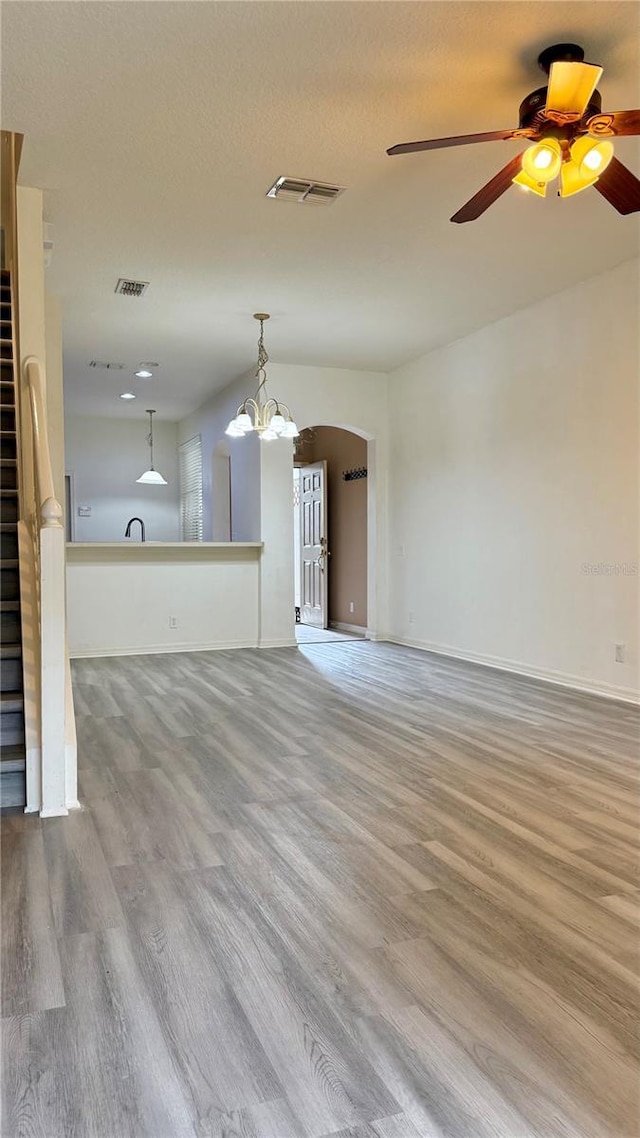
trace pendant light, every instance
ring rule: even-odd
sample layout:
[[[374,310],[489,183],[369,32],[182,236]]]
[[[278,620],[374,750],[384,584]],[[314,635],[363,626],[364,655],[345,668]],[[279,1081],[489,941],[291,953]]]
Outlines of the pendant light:
[[[235,417],[229,424],[225,433],[232,438],[239,438],[253,431],[257,432],[262,441],[267,441],[279,438],[293,439],[298,437],[299,432],[287,405],[267,396],[266,389],[267,377],[265,366],[269,359],[264,343],[264,322],[270,318],[267,313],[255,313],[254,318],[260,322],[260,332],[258,344],[258,363],[256,377],[259,382],[255,397],[247,398],[239,408]]]
[[[139,483],[149,485],[167,485],[167,482],[159,472],[155,470],[153,456],[153,432],[152,417],[156,410],[147,410],[146,412],[149,416],[150,420],[149,427],[149,433],[147,437],[147,441],[150,448],[150,466],[136,481]]]

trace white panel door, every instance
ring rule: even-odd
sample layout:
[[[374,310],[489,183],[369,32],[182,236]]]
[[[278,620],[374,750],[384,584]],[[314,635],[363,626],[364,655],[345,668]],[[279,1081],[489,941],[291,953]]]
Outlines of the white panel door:
[[[328,571],[326,488],[326,462],[322,461],[300,468],[300,497],[301,519],[300,531],[301,597],[301,619],[303,623],[323,628],[328,628],[327,583]]]

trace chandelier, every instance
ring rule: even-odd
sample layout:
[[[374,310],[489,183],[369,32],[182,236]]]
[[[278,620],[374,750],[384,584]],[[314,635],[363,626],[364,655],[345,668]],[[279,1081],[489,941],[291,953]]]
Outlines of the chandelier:
[[[255,313],[253,318],[260,322],[260,333],[258,343],[258,355],[256,377],[259,382],[255,397],[245,399],[239,408],[235,417],[229,424],[225,433],[232,438],[242,437],[252,431],[258,432],[260,438],[264,441],[280,438],[294,439],[298,437],[299,432],[287,405],[267,396],[266,386],[267,378],[265,367],[269,359],[264,343],[264,322],[270,318],[267,313]]]

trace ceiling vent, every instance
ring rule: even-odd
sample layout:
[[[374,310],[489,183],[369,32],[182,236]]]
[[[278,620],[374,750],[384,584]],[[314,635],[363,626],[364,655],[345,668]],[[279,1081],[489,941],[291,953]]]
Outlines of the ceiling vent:
[[[305,179],[291,178],[282,175],[268,191],[266,196],[279,200],[315,205],[328,205],[344,192],[345,187],[311,181]]]
[[[131,297],[141,297],[146,291],[150,282],[146,281],[138,281],[126,278],[119,278],[115,289],[115,293]]]
[[[96,360],[90,360],[89,366],[96,369],[115,370],[124,370],[125,365],[121,363]]]

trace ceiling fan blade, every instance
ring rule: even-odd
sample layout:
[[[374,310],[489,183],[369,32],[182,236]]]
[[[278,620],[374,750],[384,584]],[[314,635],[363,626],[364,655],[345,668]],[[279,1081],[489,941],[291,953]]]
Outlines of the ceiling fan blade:
[[[444,148],[482,142],[486,142],[516,138],[529,138],[536,137],[537,132],[526,128],[516,128],[514,129],[472,134],[420,141],[395,145],[385,152],[391,156],[427,150]]]
[[[521,170],[523,151],[513,158],[455,214],[450,218],[451,222],[462,223],[475,220],[490,206],[511,186],[513,179]]]
[[[626,215],[640,211],[640,181],[627,167],[614,157],[608,166],[594,184],[594,188],[621,214]]]
[[[592,116],[587,122],[587,132],[596,136],[613,136],[636,135],[640,134],[640,109],[603,113]]]
[[[579,120],[585,112],[591,97],[603,72],[600,66],[573,61],[560,61],[553,62],[550,69],[545,115],[549,119],[561,124]]]

